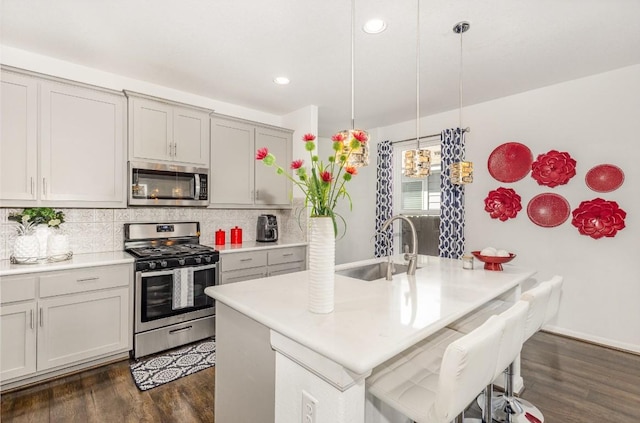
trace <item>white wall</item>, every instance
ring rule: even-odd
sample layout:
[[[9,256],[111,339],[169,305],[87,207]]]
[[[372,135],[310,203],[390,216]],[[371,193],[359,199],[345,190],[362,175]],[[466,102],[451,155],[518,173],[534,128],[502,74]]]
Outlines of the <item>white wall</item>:
[[[303,136],[308,133],[318,135],[318,106],[310,105],[282,117],[282,126],[288,128],[295,128],[293,136],[292,160],[303,159],[307,163],[308,152],[304,149],[305,142],[302,141]],[[304,198],[303,192],[298,188],[294,186],[293,192],[294,198]],[[281,164],[287,167],[288,164]]]
[[[559,316],[547,328],[556,332],[633,351],[640,352],[640,273],[636,267],[638,253],[637,244],[640,239],[640,196],[638,192],[640,146],[637,125],[640,108],[640,64],[468,107],[463,110],[463,125],[472,128],[467,140],[467,158],[475,163],[474,183],[466,188],[466,228],[467,250],[480,249],[490,245],[517,253],[514,265],[538,269],[537,280],[545,280],[556,274],[564,275],[565,283]],[[582,201],[599,197],[616,201],[627,212],[626,227],[616,237],[596,240],[579,234],[569,220],[556,228],[543,228],[535,225],[528,218],[525,207],[531,198],[542,192],[554,192],[566,197],[573,211]],[[567,185],[554,188],[539,186],[530,176],[511,184],[500,183],[492,178],[487,170],[487,159],[494,148],[508,141],[517,141],[528,146],[535,157],[552,149],[569,152],[577,162],[577,174]],[[358,210],[350,216],[348,237],[342,243],[349,245],[362,245],[372,236],[374,223],[370,211],[375,203],[369,194],[371,188],[375,189],[375,170],[361,173],[367,180],[358,181],[366,192],[366,212]],[[484,199],[489,191],[501,186],[510,187],[521,195],[523,208],[516,218],[503,222],[491,218],[484,210]],[[618,190],[608,193],[595,193],[584,184],[585,173],[592,167],[603,163],[613,163],[625,171],[625,182]],[[422,119],[421,128],[425,134],[439,132],[446,127],[458,127],[457,110]],[[379,129],[377,138],[395,140],[411,137],[415,123],[407,122]],[[365,255],[364,246],[359,258]]]

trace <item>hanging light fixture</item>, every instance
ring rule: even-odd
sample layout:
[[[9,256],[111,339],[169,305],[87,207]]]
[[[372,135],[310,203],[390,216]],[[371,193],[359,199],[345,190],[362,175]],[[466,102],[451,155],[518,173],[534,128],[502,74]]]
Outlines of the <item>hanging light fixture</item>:
[[[368,142],[369,136],[366,131],[359,129],[355,129],[355,63],[355,0],[352,0],[351,5],[351,130],[340,131],[344,140],[343,154],[348,157],[346,165],[356,167],[361,167],[369,165],[369,151]]]
[[[431,152],[429,149],[420,147],[420,0],[417,1],[416,60],[416,134],[417,148],[405,151],[404,156],[404,176],[415,178],[423,178],[430,175],[431,171]]]
[[[470,23],[463,21],[456,24],[453,28],[454,32],[460,35],[460,56],[459,79],[459,128],[461,140],[462,140],[465,132],[470,131],[467,129],[463,129],[462,122],[463,78],[463,33],[470,29]],[[469,161],[458,161],[460,162],[455,162],[450,165],[450,180],[452,184],[461,185],[471,183],[473,182],[473,163]]]

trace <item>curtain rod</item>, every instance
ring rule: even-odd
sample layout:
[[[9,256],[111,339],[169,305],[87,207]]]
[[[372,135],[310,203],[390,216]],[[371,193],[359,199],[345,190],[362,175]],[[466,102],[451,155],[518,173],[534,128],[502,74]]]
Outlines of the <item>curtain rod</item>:
[[[438,134],[432,134],[420,137],[421,140],[430,138],[441,137],[441,133],[436,133]],[[391,144],[393,144],[411,141],[415,141],[418,139],[414,137],[413,138],[405,139],[404,140],[392,141]],[[468,127],[463,129],[463,133],[466,132],[470,132],[470,128]]]

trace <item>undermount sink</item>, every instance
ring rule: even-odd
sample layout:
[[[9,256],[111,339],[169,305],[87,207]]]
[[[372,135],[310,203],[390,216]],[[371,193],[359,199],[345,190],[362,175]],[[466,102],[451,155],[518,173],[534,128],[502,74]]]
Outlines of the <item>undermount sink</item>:
[[[334,272],[339,275],[350,277],[367,281],[371,281],[383,278],[385,278],[387,273],[387,268],[388,262],[385,261],[342,270]],[[394,263],[394,269],[393,274],[407,273],[408,265]]]

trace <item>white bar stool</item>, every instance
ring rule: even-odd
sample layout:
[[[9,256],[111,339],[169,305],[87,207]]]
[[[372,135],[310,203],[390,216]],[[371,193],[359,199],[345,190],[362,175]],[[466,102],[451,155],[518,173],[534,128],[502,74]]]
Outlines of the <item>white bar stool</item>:
[[[536,287],[522,294],[521,299],[530,303],[525,330],[525,341],[541,329],[543,325],[553,318],[558,313],[563,280],[562,276],[555,276],[550,280],[542,283]],[[513,362],[509,367],[506,378],[505,393],[497,398],[493,403],[493,417],[497,422],[520,423],[544,423],[544,417],[541,411],[531,403],[514,395],[513,388]],[[481,406],[487,403],[486,399]]]
[[[505,329],[501,338],[496,367],[493,376],[492,381],[503,373],[516,359],[520,353],[524,342],[525,330],[529,307],[529,302],[520,300],[498,316],[505,322]],[[484,398],[485,404],[483,411],[482,419],[477,419],[465,418],[464,423],[477,423],[479,422],[492,423],[492,393],[493,385],[490,383],[485,389],[485,394]]]
[[[414,421],[420,423],[448,423],[455,419],[460,422],[465,409],[493,379],[498,359],[500,343],[505,327],[504,319],[494,315],[475,330],[465,335],[446,328],[406,351],[377,367],[367,381],[367,388],[370,393]]]

